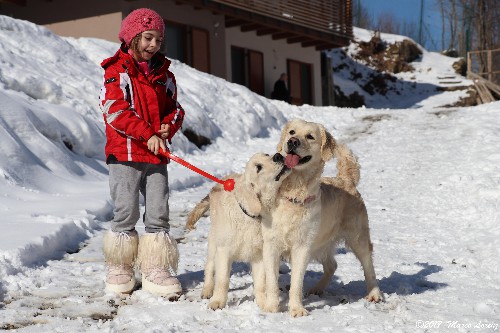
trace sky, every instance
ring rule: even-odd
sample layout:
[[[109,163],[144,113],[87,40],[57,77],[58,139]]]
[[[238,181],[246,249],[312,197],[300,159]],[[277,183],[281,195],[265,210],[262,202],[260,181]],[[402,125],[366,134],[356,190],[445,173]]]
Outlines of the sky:
[[[207,309],[208,300],[200,299],[210,220],[203,216],[194,231],[183,230],[187,214],[215,183],[175,163],[169,164],[171,234],[179,240],[180,259],[178,276],[185,290],[179,301],[173,303],[138,289],[124,299],[104,292],[105,267],[101,251],[102,235],[109,229],[114,207],[109,195],[107,168],[104,161],[104,123],[97,105],[102,73],[99,63],[117,50],[118,44],[96,39],[61,38],[42,27],[0,15],[0,329],[24,333],[137,332],[288,332],[497,332],[500,328],[500,231],[498,224],[500,197],[500,102],[467,108],[442,108],[464,96],[461,92],[429,93],[429,87],[441,85],[439,77],[452,75],[450,59],[424,50],[412,73],[397,74],[400,81],[414,81],[413,87],[388,96],[370,96],[368,107],[352,108],[293,106],[257,95],[243,87],[198,71],[174,60],[172,66],[179,87],[179,101],[186,111],[184,126],[212,139],[212,144],[200,150],[179,133],[172,142],[172,153],[218,177],[242,171],[249,158],[256,152],[274,153],[284,124],[295,118],[322,123],[335,139],[348,145],[358,157],[361,167],[359,190],[367,206],[374,252],[374,266],[386,302],[375,304],[364,301],[366,291],[362,270],[354,255],[340,243],[335,255],[339,267],[323,296],[306,295],[303,302],[310,316],[293,319],[287,312],[289,273],[280,274],[281,312],[272,314],[262,313],[254,302],[250,267],[244,263],[233,264],[227,308],[215,311]],[[305,291],[317,282],[323,270],[317,263],[309,264],[304,280]],[[335,79],[346,92],[360,89],[340,72]],[[326,164],[324,175],[335,176],[335,160]],[[355,29],[357,40],[369,39],[371,31]],[[389,44],[404,37],[382,34]],[[354,44],[345,53],[351,58],[358,50]],[[369,69],[351,59],[360,72]],[[145,228],[139,221],[137,231],[142,234]]]
[[[378,16],[387,13],[391,13],[402,22],[414,22],[419,24],[420,18],[422,0],[352,0],[355,1],[360,1],[362,6],[365,7],[372,16],[375,21]],[[423,33],[427,34],[427,42],[425,45],[429,51],[441,50],[441,32],[442,28],[441,23],[441,15],[439,9],[436,4],[436,0],[423,0],[423,24],[425,28]]]

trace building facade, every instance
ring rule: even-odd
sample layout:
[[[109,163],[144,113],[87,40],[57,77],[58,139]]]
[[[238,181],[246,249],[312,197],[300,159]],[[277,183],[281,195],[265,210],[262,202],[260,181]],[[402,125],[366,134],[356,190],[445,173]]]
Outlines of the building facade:
[[[275,82],[282,73],[287,73],[289,78],[288,84],[293,104],[332,105],[333,101],[327,95],[324,82],[332,82],[324,79],[330,72],[321,59],[321,51],[347,45],[352,36],[351,0],[161,0],[0,0],[0,14],[30,21],[45,26],[60,36],[100,38],[116,42],[122,19],[134,9],[145,7],[153,9],[163,16],[166,24],[164,53],[171,58],[177,59],[197,69],[245,86],[263,96],[270,97]]]

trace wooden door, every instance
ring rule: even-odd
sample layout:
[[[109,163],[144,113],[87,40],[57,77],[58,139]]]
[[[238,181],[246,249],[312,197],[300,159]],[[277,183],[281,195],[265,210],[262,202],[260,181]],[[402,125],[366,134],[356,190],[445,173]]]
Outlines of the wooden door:
[[[192,67],[204,72],[210,73],[210,55],[209,34],[207,30],[196,28],[193,27],[191,31],[192,36],[191,40],[192,60]]]
[[[287,63],[289,82],[289,87],[291,98],[291,103],[297,105],[308,104],[312,105],[313,101],[312,88],[313,88],[312,81],[312,65],[310,64],[300,62],[293,60],[288,60],[288,65]]]
[[[264,72],[263,53],[251,50],[248,50],[248,72],[249,80],[248,84],[249,84],[248,88],[254,92],[264,96],[265,91],[264,86]]]

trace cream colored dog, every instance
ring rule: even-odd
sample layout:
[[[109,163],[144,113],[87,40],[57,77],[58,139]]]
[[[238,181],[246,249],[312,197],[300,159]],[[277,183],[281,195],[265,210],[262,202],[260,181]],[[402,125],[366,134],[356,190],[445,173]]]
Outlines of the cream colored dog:
[[[231,192],[224,191],[222,185],[214,186],[208,196],[201,200],[188,216],[186,228],[193,230],[197,221],[209,208],[211,222],[208,240],[208,254],[205,269],[205,277],[202,298],[211,298],[208,307],[215,310],[226,306],[227,301],[231,266],[233,261],[250,262],[252,267],[252,274],[254,285],[254,292],[256,303],[262,308],[265,301],[265,274],[262,259],[262,248],[261,219],[270,215],[268,208],[273,206],[277,191],[283,180],[290,174],[290,170],[285,165],[283,155],[277,154],[273,157],[266,154],[258,153],[251,157],[246,166],[243,174],[234,174],[227,177],[235,179],[235,189]]]
[[[353,251],[362,264],[368,291],[367,300],[378,302],[382,299],[375,275],[372,259],[372,244],[370,240],[367,210],[356,188],[359,177],[359,166],[354,156],[345,146],[337,144],[331,134],[327,132],[323,126],[319,124],[296,119],[291,121],[285,125],[277,148],[279,153],[286,155],[285,162],[292,172],[283,182],[277,195],[276,207],[272,211],[271,219],[265,219],[262,224],[263,246],[263,258],[266,275],[266,288],[267,298],[263,310],[276,313],[279,309],[278,270],[281,256],[288,256],[291,262],[291,282],[289,294],[289,313],[295,317],[309,314],[302,303],[304,273],[310,260],[317,259],[323,264],[325,274],[311,292],[321,293],[328,284],[337,266],[334,257],[335,247],[339,240],[345,240],[346,245]],[[339,173],[336,178],[321,178],[325,163],[334,157],[338,158]]]

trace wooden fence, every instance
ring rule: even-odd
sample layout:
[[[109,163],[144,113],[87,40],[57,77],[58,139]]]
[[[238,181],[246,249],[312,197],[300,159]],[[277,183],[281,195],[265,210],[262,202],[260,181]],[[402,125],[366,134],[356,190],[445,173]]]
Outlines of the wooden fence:
[[[467,77],[472,80],[473,80],[479,95],[480,102],[486,103],[500,99],[500,49],[494,49],[496,50],[473,51],[468,52],[467,57]]]

